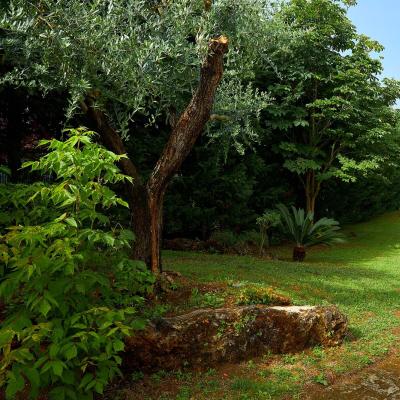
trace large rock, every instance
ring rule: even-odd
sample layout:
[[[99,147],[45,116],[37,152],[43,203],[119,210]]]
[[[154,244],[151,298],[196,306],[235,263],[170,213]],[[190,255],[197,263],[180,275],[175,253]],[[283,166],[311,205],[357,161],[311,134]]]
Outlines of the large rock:
[[[208,366],[221,362],[235,362],[252,357],[261,355],[268,351],[275,353],[297,352],[314,345],[333,346],[341,343],[347,332],[347,318],[334,306],[323,307],[301,306],[278,306],[272,307],[255,305],[228,308],[210,309],[199,309],[183,315],[169,318],[161,318],[151,323],[147,329],[126,340],[124,363],[126,368],[147,370],[162,369],[175,369],[184,366]]]

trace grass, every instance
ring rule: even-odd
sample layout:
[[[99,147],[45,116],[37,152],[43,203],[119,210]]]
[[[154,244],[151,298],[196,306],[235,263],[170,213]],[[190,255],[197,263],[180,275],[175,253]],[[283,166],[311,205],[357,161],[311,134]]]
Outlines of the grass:
[[[279,248],[279,255],[289,261],[268,261],[246,256],[215,255],[184,252],[164,252],[164,264],[166,269],[174,270],[200,282],[219,281],[259,283],[274,287],[294,300],[295,304],[335,304],[349,316],[352,339],[345,342],[340,348],[332,349],[316,348],[297,355],[272,356],[266,355],[250,363],[242,363],[225,373],[222,367],[212,378],[206,374],[197,374],[177,386],[182,388],[177,393],[163,399],[236,399],[240,400],[286,398],[302,398],[301,392],[307,382],[328,385],[332,374],[343,374],[365,367],[378,358],[385,355],[398,338],[393,329],[400,326],[400,212],[385,215],[369,222],[348,227],[349,239],[348,243],[332,248],[319,248],[310,251],[304,264],[289,262],[291,248]]]

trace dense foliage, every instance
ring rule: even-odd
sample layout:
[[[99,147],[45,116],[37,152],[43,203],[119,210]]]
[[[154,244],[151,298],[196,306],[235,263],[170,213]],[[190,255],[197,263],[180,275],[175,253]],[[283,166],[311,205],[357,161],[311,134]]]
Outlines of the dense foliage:
[[[284,204],[279,204],[278,206],[281,216],[282,225],[289,239],[295,243],[295,247],[293,253],[293,257],[294,261],[303,261],[306,255],[305,248],[321,244],[330,245],[337,243],[342,243],[344,240],[344,236],[339,232],[340,228],[339,223],[335,220],[325,217],[315,221],[313,212],[305,212],[304,209],[297,209],[292,206],[290,211]]]
[[[295,244],[293,259],[303,261],[307,247],[343,241],[338,222],[351,222],[400,207],[400,115],[395,106],[400,94],[400,83],[393,79],[382,79],[381,44],[358,32],[346,13],[354,0],[173,0],[76,0],[42,1],[10,0],[0,3],[0,164],[8,164],[0,169],[0,293],[1,305],[0,348],[0,381],[7,399],[37,397],[45,390],[53,399],[90,399],[119,374],[125,336],[145,326],[137,311],[156,280],[143,263],[130,258],[145,260],[155,274],[161,273],[159,242],[162,228],[169,239],[193,238],[187,242],[204,244],[201,250],[264,254],[268,247],[285,237]],[[253,288],[242,293],[240,304],[274,304],[274,293]],[[204,297],[194,288],[191,304],[222,305],[220,297]],[[99,134],[83,128],[66,130],[61,135],[53,133],[61,127],[88,125]],[[198,119],[198,126],[187,126]]]
[[[167,235],[207,238],[216,229],[230,229],[236,232],[256,228],[256,218],[280,202],[300,205],[322,215],[328,214],[343,221],[359,220],[399,205],[396,188],[400,179],[397,173],[399,136],[397,113],[392,107],[399,94],[398,82],[391,80],[380,81],[381,61],[372,54],[382,49],[378,43],[357,32],[345,13],[353,1],[325,0],[276,2],[274,7],[267,1],[241,1],[234,6],[229,2],[217,2],[207,9],[202,2],[179,1],[170,3],[141,1],[94,3],[87,7],[78,6],[78,2],[42,3],[42,7],[36,8],[25,2],[13,0],[2,22],[3,63],[6,73],[1,80],[10,86],[51,95],[50,100],[54,105],[54,93],[61,93],[69,102],[58,107],[68,107],[68,117],[79,118],[80,99],[89,93],[107,113],[126,140],[130,158],[135,160],[145,177],[150,173],[167,139],[169,127],[187,102],[198,78],[198,68],[204,56],[209,38],[217,32],[227,34],[231,47],[226,59],[224,79],[219,89],[212,119],[207,128],[208,136],[201,139],[178,175],[174,179],[166,198],[164,227]],[[255,117],[260,113],[260,122],[255,124]],[[228,148],[233,144],[240,153]],[[263,94],[255,95],[257,86]]]
[[[227,117],[223,126],[218,131],[218,137],[222,130],[232,133],[229,137],[240,148],[255,137],[250,122],[269,99],[245,82],[254,77],[255,66],[268,59],[266,51],[270,42],[279,35],[288,40],[292,32],[283,29],[272,20],[273,2],[266,0],[241,0],[234,3],[225,0],[217,2],[208,10],[202,1],[179,0],[174,2],[133,0],[83,2],[79,0],[52,2],[42,2],[37,6],[24,0],[10,0],[7,12],[0,21],[1,46],[5,55],[4,60],[11,68],[1,77],[0,82],[48,93],[52,91],[62,91],[67,94],[69,103],[67,116],[71,117],[80,112],[81,102],[87,95],[97,100],[97,105],[106,111],[123,136],[134,136],[134,132],[129,131],[129,122],[144,114],[150,122],[160,115],[170,120],[176,118],[185,106],[198,80],[199,68],[206,54],[209,40],[221,33],[229,37],[232,50],[228,53],[225,65],[226,72],[217,97],[214,111]]]
[[[27,187],[18,184],[10,193],[7,186],[0,189],[1,197],[11,199],[7,212],[15,225],[5,229],[0,237],[1,261],[8,267],[0,287],[0,296],[6,306],[6,319],[2,323],[0,332],[1,360],[1,382],[6,385],[6,397],[12,399],[29,384],[30,398],[36,398],[42,388],[50,388],[50,398],[90,399],[93,392],[102,393],[105,385],[119,373],[120,358],[117,354],[124,349],[123,337],[130,334],[133,329],[145,326],[135,315],[135,307],[141,303],[142,297],[151,287],[153,279],[141,263],[132,261],[122,256],[134,237],[131,232],[113,225],[107,215],[107,210],[117,206],[128,206],[108,187],[129,178],[121,174],[115,164],[124,156],[118,156],[93,143],[94,133],[83,129],[69,130],[64,141],[52,140],[41,141],[40,145],[48,148],[50,152],[38,161],[28,162],[23,166],[34,171],[55,174],[55,183],[51,185],[40,183]]]
[[[218,158],[218,150],[199,144],[196,155],[204,153],[204,157],[196,163],[209,166],[207,170],[192,169],[190,164],[185,170],[187,186],[180,184],[173,200],[173,222],[180,223],[192,209],[196,223],[206,218],[209,209],[221,203],[227,205],[225,210],[218,210],[214,221],[222,221],[223,228],[238,229],[236,221],[242,216],[240,229],[248,229],[265,208],[272,208],[278,203],[297,204],[320,215],[330,215],[344,222],[358,221],[387,210],[396,209],[400,205],[397,189],[399,182],[399,115],[393,104],[399,96],[399,83],[391,79],[379,79],[383,63],[375,56],[383,47],[375,41],[358,33],[346,14],[347,6],[344,2],[327,0],[299,0],[288,2],[278,15],[296,28],[307,28],[301,40],[291,42],[284,46],[277,42],[269,47],[270,61],[257,70],[255,81],[260,88],[273,95],[274,100],[263,112],[257,132],[259,140],[252,154],[249,150],[243,158],[230,154],[226,163],[210,161]],[[195,186],[193,182],[199,182],[201,187],[209,187],[210,197]],[[222,184],[225,191],[223,195],[213,190]],[[239,184],[243,190],[236,189]]]

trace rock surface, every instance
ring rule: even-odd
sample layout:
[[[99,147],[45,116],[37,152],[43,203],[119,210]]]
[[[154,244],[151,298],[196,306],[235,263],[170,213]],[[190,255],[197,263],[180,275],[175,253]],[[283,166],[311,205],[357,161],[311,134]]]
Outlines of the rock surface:
[[[176,369],[183,366],[206,367],[222,362],[235,362],[264,354],[267,350],[276,353],[286,353],[297,352],[314,345],[333,346],[340,344],[347,333],[347,318],[334,306],[321,307],[303,306],[277,306],[271,307],[258,305],[215,309],[199,309],[183,315],[167,318],[161,318],[151,323],[147,329],[127,339],[124,357],[124,364],[127,369],[153,370],[158,369]]]

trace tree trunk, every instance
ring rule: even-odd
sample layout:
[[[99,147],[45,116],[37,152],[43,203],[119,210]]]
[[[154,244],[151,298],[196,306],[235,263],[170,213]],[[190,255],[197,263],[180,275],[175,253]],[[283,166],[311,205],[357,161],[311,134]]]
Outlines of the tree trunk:
[[[10,92],[7,89],[6,96],[9,100],[7,112],[7,125],[5,145],[5,152],[8,157],[7,163],[11,173],[11,182],[18,182],[20,175],[19,170],[21,166],[21,143],[24,131],[23,120],[23,114],[25,99],[20,93],[20,91]]]
[[[147,184],[150,202],[150,208],[152,221],[151,232],[151,270],[157,274],[160,270],[161,263],[160,258],[160,248],[162,217],[162,213],[161,209],[164,196],[167,186],[173,176],[178,170],[192,149],[196,141],[202,132],[210,116],[214,100],[215,93],[223,74],[223,57],[228,47],[228,42],[226,37],[222,36],[217,39],[212,40],[209,45],[209,53],[203,64],[201,69],[199,85],[190,102],[178,120],[151,175]]]
[[[150,217],[149,198],[147,188],[142,179],[136,167],[130,159],[126,158],[121,160],[120,167],[123,173],[134,179],[132,183],[126,182],[126,194],[131,212],[131,216],[130,225],[135,234],[135,240],[132,254],[133,258],[144,261],[149,267],[151,263],[150,238]],[[96,129],[100,135],[105,146],[110,150],[117,154],[126,154],[127,152],[121,138],[117,132],[111,125],[106,115],[99,109],[95,107],[95,98],[88,96],[82,104],[81,102],[81,107],[91,120],[95,123]]]
[[[135,259],[141,260],[145,262],[147,266],[151,266],[151,251],[150,247],[151,239],[151,233],[150,229],[151,225],[151,214],[147,189],[142,187],[140,192],[138,189],[135,193],[132,187],[128,189],[130,193],[129,198],[129,202],[131,213],[131,219],[130,224],[135,234],[135,240],[132,252],[132,257]]]
[[[307,212],[311,212],[314,213],[315,211],[315,209],[316,197],[312,194],[307,193],[306,196],[306,208]]]
[[[320,187],[320,183],[316,181],[315,172],[313,171],[308,171],[306,175],[305,185],[306,207],[306,211],[309,212],[315,213],[315,206],[317,197],[319,193]]]
[[[150,253],[151,251],[150,265],[151,271],[156,275],[162,272],[161,255],[162,234],[163,216],[163,204],[164,192],[149,197],[150,221]]]
[[[306,254],[306,250],[304,246],[295,246],[293,249],[293,261],[298,262],[303,262],[305,258]]]
[[[228,48],[228,41],[226,37],[222,36],[210,41],[208,54],[201,68],[199,85],[190,102],[179,118],[171,133],[162,153],[153,170],[147,183],[143,183],[139,173],[130,159],[121,160],[121,168],[123,172],[133,178],[133,183],[128,189],[128,196],[132,211],[132,224],[136,237],[134,257],[146,261],[154,274],[158,275],[161,271],[160,249],[162,232],[162,219],[163,201],[166,189],[170,181],[190,152],[208,120],[212,109],[215,93],[223,74],[223,58]],[[118,154],[126,154],[126,150],[120,137],[109,123],[104,113],[94,106],[95,98],[89,96],[82,105],[83,109],[95,123],[104,143],[109,149]]]

